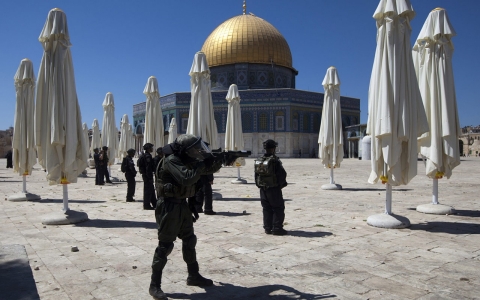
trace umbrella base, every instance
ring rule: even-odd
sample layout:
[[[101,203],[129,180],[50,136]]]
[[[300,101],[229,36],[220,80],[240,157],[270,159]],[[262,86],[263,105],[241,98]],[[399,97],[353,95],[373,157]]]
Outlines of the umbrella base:
[[[78,211],[70,210],[66,211],[68,212],[57,212],[51,213],[42,217],[42,224],[49,225],[64,225],[73,224],[81,222],[88,220],[88,216],[87,213]]]
[[[88,167],[91,169],[95,169],[95,163],[94,159],[88,159]]]
[[[231,181],[232,184],[246,184],[247,182],[247,180],[237,178],[237,179]]]
[[[222,194],[214,192],[212,194],[212,199],[215,200],[219,200],[223,198]]]
[[[8,198],[9,201],[25,201],[38,200],[42,198],[39,195],[28,193],[29,192],[25,193],[21,192],[10,196]]]
[[[78,175],[78,177],[88,177],[87,174],[87,170],[84,170],[83,172]]]
[[[338,184],[325,184],[320,187],[324,190],[342,190],[342,186]]]
[[[455,212],[454,208],[451,207],[446,205],[440,204],[435,204],[429,203],[431,204],[426,204],[417,206],[416,210],[419,212],[429,214],[436,214],[440,215],[447,214],[454,214]]]
[[[110,180],[112,182],[120,182],[120,179],[116,177],[112,177],[111,175]]]
[[[383,213],[384,214],[378,214],[370,216],[367,219],[367,224],[374,227],[387,228],[392,229],[396,229],[405,228],[410,226],[410,221],[405,217],[392,214],[391,215]]]

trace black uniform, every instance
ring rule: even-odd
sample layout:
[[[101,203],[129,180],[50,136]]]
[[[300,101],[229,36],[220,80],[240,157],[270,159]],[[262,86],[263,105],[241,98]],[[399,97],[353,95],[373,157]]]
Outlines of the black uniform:
[[[210,168],[205,167],[205,163],[179,156],[175,155],[170,155],[164,159],[163,170],[157,177],[161,185],[157,185],[157,189],[159,198],[155,212],[156,221],[158,226],[158,236],[159,244],[155,252],[152,264],[153,275],[152,276],[152,281],[159,276],[161,277],[161,273],[167,261],[166,257],[173,250],[173,242],[177,237],[182,239],[182,248],[183,258],[187,265],[189,274],[198,274],[198,266],[195,247],[197,241],[194,231],[193,224],[194,220],[192,214],[195,210],[195,202],[187,203],[186,199],[195,195],[195,186],[201,175],[208,174],[212,174],[221,168],[221,162],[214,162]]]
[[[5,157],[7,161],[6,168],[13,168],[12,157],[12,151],[10,150],[8,150],[7,155],[6,153]]]
[[[110,179],[108,168],[109,158],[107,154],[107,151],[104,151],[103,158],[103,173],[105,177],[105,182],[110,183],[112,183]]]
[[[197,211],[213,212],[213,197],[212,185],[209,183],[214,181],[214,174],[209,174],[207,175],[202,175],[200,179],[197,183],[197,189],[195,197],[196,201]]]
[[[279,158],[275,156],[275,169],[276,185],[272,187],[264,187],[259,184],[259,175],[255,172],[255,180],[256,184],[260,189],[261,204],[263,208],[263,221],[265,230],[273,232],[283,230],[283,225],[285,217],[285,204],[281,188],[287,186],[286,178],[287,174]],[[269,157],[275,154],[264,154],[264,157]]]
[[[123,158],[122,164],[125,171],[125,177],[127,181],[127,193],[126,200],[128,201],[132,201],[135,199],[133,199],[135,191],[136,184],[135,179],[137,172],[135,168],[135,165],[132,158],[128,154],[127,156]]]
[[[143,203],[144,209],[148,209],[152,207],[155,208],[157,200],[155,195],[154,182],[154,164],[152,156],[149,152],[145,151],[143,155],[144,155],[145,167],[145,173],[142,174],[142,178],[144,182],[144,190]]]
[[[101,154],[97,153],[95,153],[94,156],[95,168],[96,170],[95,185],[104,185],[104,169],[103,154],[101,157]]]

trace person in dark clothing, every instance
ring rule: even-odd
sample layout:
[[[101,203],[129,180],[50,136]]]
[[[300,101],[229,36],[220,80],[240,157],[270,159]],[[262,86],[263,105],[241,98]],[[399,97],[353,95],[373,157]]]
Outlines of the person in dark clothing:
[[[206,175],[202,175],[200,179],[197,183],[197,191],[195,196],[196,204],[196,208],[198,212],[202,212],[207,215],[214,215],[217,213],[213,209],[213,195],[212,186],[214,178],[214,174],[210,174]]]
[[[108,183],[112,183],[110,179],[110,176],[108,168],[109,164],[108,149],[110,149],[106,146],[104,146],[102,147],[103,153],[103,171],[105,178],[105,182]]]
[[[94,159],[96,171],[95,184],[96,185],[104,185],[104,169],[103,154],[104,150],[99,151],[99,149],[95,147],[94,152]]]
[[[144,190],[143,201],[143,208],[146,210],[154,210],[156,206],[156,199],[154,185],[154,165],[153,158],[151,154],[154,148],[154,145],[150,143],[146,143],[143,147],[144,148],[144,152],[140,158],[139,166],[139,170],[142,175],[142,178],[144,182],[144,187],[143,192]]]
[[[159,163],[164,156],[163,151],[163,149],[164,148],[160,147],[156,149],[156,155],[153,159],[153,168],[154,174],[156,170]]]
[[[12,158],[13,154],[12,156],[12,151],[10,150],[8,150],[6,155],[5,156],[5,157],[7,161],[6,168],[13,168]]]
[[[135,179],[137,172],[135,168],[135,165],[133,161],[133,158],[135,154],[135,150],[134,149],[131,149],[127,150],[127,156],[123,158],[121,169],[125,174],[125,177],[127,181],[127,189],[126,202],[135,202],[134,196],[136,184]]]
[[[274,140],[268,139],[262,144],[266,152],[263,156],[255,161],[255,182],[260,191],[261,204],[263,208],[263,222],[266,235],[267,234],[282,235],[286,235],[287,231],[283,229],[283,225],[285,217],[285,205],[282,192],[282,189],[287,186],[286,178],[287,174],[280,160],[275,154],[277,144]]]
[[[198,219],[198,214],[195,209],[195,201],[185,201],[195,195],[195,185],[202,175],[212,174],[221,168],[221,161],[215,161],[210,151],[201,138],[189,134],[179,135],[174,143],[164,147],[165,157],[156,174],[157,180],[157,194],[159,198],[155,214],[158,230],[158,237],[159,243],[154,255],[152,265],[152,273],[149,294],[156,299],[167,299],[161,288],[161,279],[163,270],[167,262],[167,257],[173,249],[175,238],[182,239],[182,248],[183,258],[187,265],[188,275],[186,283],[191,286],[209,286],[213,284],[212,280],[203,277],[199,272],[199,265],[196,258],[196,249],[197,239],[194,233],[193,223]]]

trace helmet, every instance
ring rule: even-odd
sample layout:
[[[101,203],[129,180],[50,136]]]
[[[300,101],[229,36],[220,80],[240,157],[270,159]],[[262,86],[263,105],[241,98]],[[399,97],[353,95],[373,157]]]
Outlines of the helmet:
[[[102,149],[102,150],[107,151],[108,149],[108,147],[107,146],[103,146]]]
[[[163,154],[163,149],[164,148],[160,147],[156,149],[156,153],[160,155],[161,154]]]
[[[146,143],[145,145],[144,143],[143,149],[145,150],[149,150],[149,149],[154,147],[154,145],[150,143]]]
[[[126,152],[129,154],[135,154],[135,149],[130,148],[130,150],[129,148]]]
[[[203,142],[201,138],[191,134],[184,134],[177,137],[175,142],[180,150],[180,153],[184,153],[190,157],[195,159],[202,160],[206,158],[211,155],[211,151],[207,145]]]
[[[271,139],[269,139],[263,142],[263,148],[265,149],[269,149],[276,148],[278,145],[278,143]]]

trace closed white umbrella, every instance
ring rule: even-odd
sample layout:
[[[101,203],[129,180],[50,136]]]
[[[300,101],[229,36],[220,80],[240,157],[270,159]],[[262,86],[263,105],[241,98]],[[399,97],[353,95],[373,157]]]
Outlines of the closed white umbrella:
[[[135,149],[135,134],[134,132],[131,124],[129,124],[129,134],[130,138],[129,143],[129,149],[131,148]]]
[[[189,74],[191,77],[191,99],[188,123],[186,133],[195,135],[201,137],[206,142],[210,144],[210,148],[214,149],[218,148],[217,136],[218,134],[217,129],[215,125],[213,105],[211,94],[210,72],[205,54],[202,52],[196,52]]]
[[[87,160],[88,162],[89,148],[89,142],[88,127],[86,123],[83,123],[82,125],[82,129],[83,137],[85,142],[84,147],[85,147],[85,151],[87,154]],[[86,169],[78,176],[86,177],[87,175],[87,171]],[[88,164],[87,165],[88,167]]]
[[[127,151],[130,147],[131,134],[129,130],[129,125],[130,127],[128,116],[127,114],[124,114],[121,121],[120,138],[118,150],[118,155],[119,161],[123,161],[123,158],[127,156]]]
[[[324,88],[325,92],[322,113],[322,117],[318,140],[319,146],[319,157],[325,168],[330,168],[330,184],[323,185],[321,189],[332,190],[342,189],[341,185],[335,184],[334,177],[334,168],[339,168],[343,158],[343,136],[341,115],[340,92],[340,81],[337,70],[334,66],[328,68],[322,84]]]
[[[114,103],[114,95],[110,91],[106,95],[102,105],[104,110],[103,124],[102,125],[101,136],[102,146],[108,146],[108,151],[107,155],[109,159],[108,165],[110,166],[115,163],[115,158],[117,153],[118,135],[118,131],[116,127],[115,117],[114,112],[115,108]]]
[[[160,96],[158,86],[158,82],[155,76],[150,76],[145,87],[143,93],[147,96],[146,104],[145,127],[144,140],[144,144],[148,143],[152,143],[156,148],[164,146],[164,132],[163,119],[161,107],[160,102]]]
[[[168,144],[173,143],[177,137],[177,130],[176,119],[172,117],[169,127]]]
[[[417,138],[422,134],[428,131],[428,127],[415,73],[411,52],[410,35],[411,30],[409,23],[415,15],[409,0],[381,0],[373,16],[376,20],[377,26],[377,45],[370,83],[369,92],[369,110],[367,126],[367,132],[372,138],[371,142],[372,159],[371,163],[372,169],[369,179],[369,183],[376,183],[380,178],[386,185],[386,206],[385,213],[368,217],[367,223],[373,226],[391,228],[402,228],[410,225],[409,220],[403,217],[393,215],[391,209],[391,186],[406,185],[417,173]]]
[[[426,175],[433,180],[432,205],[420,205],[417,210],[425,213],[444,214],[449,214],[454,211],[450,206],[440,205],[438,201],[438,179],[444,177],[450,178],[453,169],[460,164],[459,136],[461,133],[456,100],[452,61],[454,48],[451,40],[456,33],[448,17],[446,10],[436,7],[429,15],[426,20],[413,48],[413,54],[420,90],[430,129],[428,133],[423,134],[419,139],[421,154],[426,160]]]
[[[16,92],[16,103],[14,125],[14,132],[12,140],[13,164],[13,170],[23,177],[23,191],[8,197],[9,201],[19,201],[40,199],[39,196],[27,192],[26,187],[26,176],[31,174],[33,166],[36,162],[36,157],[34,135],[34,124],[32,121],[34,117],[34,107],[35,79],[32,62],[28,59],[23,59],[20,64],[14,77],[14,81]]]
[[[94,152],[93,150],[97,148],[100,149],[102,146],[100,134],[99,124],[97,119],[94,119],[92,125],[92,140],[90,150],[91,155],[93,158]]]
[[[244,140],[243,136],[241,115],[240,102],[241,101],[237,85],[232,83],[229,88],[226,98],[228,105],[227,118],[225,136],[225,151],[239,151],[244,150]],[[237,179],[230,182],[237,184],[240,183],[242,184],[248,182],[240,177],[240,167],[245,165],[245,159],[241,157],[236,160],[235,165],[237,168]]]
[[[77,183],[77,176],[87,167],[87,154],[82,129],[81,114],[76,91],[73,66],[70,48],[71,47],[66,16],[62,10],[55,8],[50,11],[43,29],[39,38],[44,50],[39,73],[36,98],[35,125],[35,137],[40,165],[45,168],[48,180],[50,184],[62,183],[64,192],[64,211],[68,213],[68,192],[67,183]],[[81,221],[88,217],[85,213],[79,213],[74,216],[70,214],[68,218],[68,223]],[[47,219],[43,223],[52,224]]]

